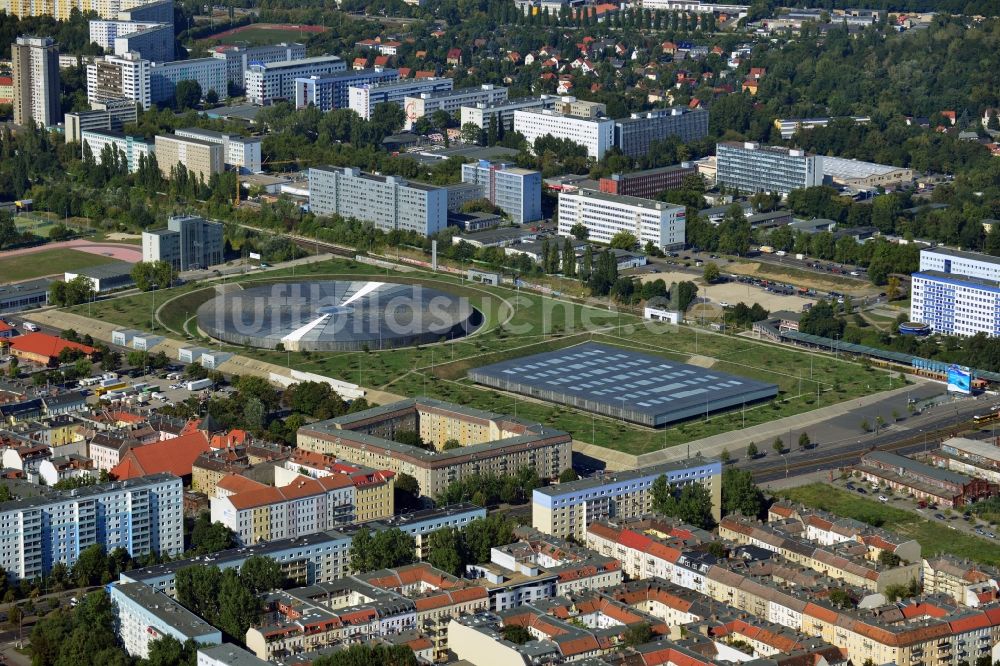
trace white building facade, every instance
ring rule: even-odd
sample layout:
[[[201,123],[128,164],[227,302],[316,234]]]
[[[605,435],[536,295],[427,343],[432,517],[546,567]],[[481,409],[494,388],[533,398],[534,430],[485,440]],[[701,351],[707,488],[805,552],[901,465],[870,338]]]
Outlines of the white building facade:
[[[660,249],[684,246],[686,222],[684,207],[663,202],[635,197],[609,194],[591,190],[582,189],[575,192],[560,192],[558,206],[558,231],[560,235],[571,236],[571,229],[576,224],[583,224],[589,231],[588,239],[601,243],[609,243],[617,232],[626,231],[632,233],[643,247],[649,241]]]
[[[453,90],[453,80],[449,78],[440,78],[433,77],[424,79],[409,79],[390,82],[352,86],[348,87],[348,106],[364,119],[369,120],[376,106],[383,103],[394,103],[402,106],[407,97],[417,96],[424,93],[439,93]]]
[[[174,637],[181,645],[190,639],[200,645],[219,645],[222,641],[221,631],[208,623],[166,595],[143,583],[130,582],[111,585],[109,595],[116,617],[116,633],[126,652],[134,658],[148,659],[152,643],[167,636]]]
[[[462,107],[468,105],[485,104],[490,105],[505,102],[508,98],[508,88],[491,84],[484,84],[477,87],[464,88],[441,92],[427,92],[404,98],[404,109],[406,117],[405,129],[411,129],[416,119],[441,111],[453,116],[459,116]]]
[[[140,137],[131,136],[116,132],[104,131],[82,131],[81,136],[82,144],[88,147],[96,163],[102,163],[102,155],[105,147],[110,146],[124,155],[128,164],[129,172],[135,172],[139,169],[140,157],[148,157],[153,151],[153,146]]]
[[[198,139],[210,143],[221,145],[223,149],[223,161],[225,165],[249,173],[257,173],[262,172],[261,137],[245,137],[237,135],[196,128],[177,129],[173,135],[180,137]]]
[[[920,251],[920,271],[911,275],[911,321],[928,324],[935,333],[964,336],[971,336],[981,332],[991,337],[1000,335],[1000,259],[989,255],[938,248],[931,248]]]
[[[87,96],[92,108],[95,103],[127,100],[138,104],[145,110],[152,105],[150,75],[150,61],[144,59],[137,53],[129,53],[121,56],[109,55],[87,66]]]
[[[266,106],[280,100],[295,100],[295,80],[302,77],[321,76],[346,71],[346,63],[338,56],[320,56],[295,60],[249,65],[244,74],[244,85],[247,103]]]
[[[724,142],[717,144],[717,164],[716,183],[725,185],[728,190],[735,189],[742,193],[766,191],[786,195],[793,190],[823,185],[823,157],[806,153],[801,150],[770,146],[763,146],[754,142]]]
[[[541,110],[518,110],[514,112],[514,131],[521,133],[532,147],[537,138],[548,135],[560,139],[568,139],[584,146],[589,157],[600,160],[614,144],[615,124],[611,118],[587,118],[560,114],[552,110],[543,109]]]
[[[512,221],[518,224],[535,221],[542,218],[541,203],[541,187],[542,183],[541,172],[518,168],[509,164],[481,161],[462,165],[462,182],[473,183],[482,187],[483,196],[510,215]]]
[[[494,127],[496,131],[504,130],[508,131],[513,130],[514,112],[520,110],[531,110],[554,109],[559,98],[555,96],[543,95],[536,98],[527,98],[512,100],[494,104],[478,103],[471,105],[463,105],[460,110],[460,125],[472,124],[482,130],[487,131]]]

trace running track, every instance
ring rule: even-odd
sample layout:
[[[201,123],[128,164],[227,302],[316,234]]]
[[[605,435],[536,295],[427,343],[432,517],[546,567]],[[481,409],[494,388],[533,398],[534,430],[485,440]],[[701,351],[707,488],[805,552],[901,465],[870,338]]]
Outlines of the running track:
[[[0,252],[0,259],[8,257],[30,254],[55,249],[70,249],[88,253],[110,257],[114,259],[131,263],[136,263],[142,260],[142,252],[140,247],[128,244],[110,243],[100,243],[79,239],[50,243],[36,246]]]

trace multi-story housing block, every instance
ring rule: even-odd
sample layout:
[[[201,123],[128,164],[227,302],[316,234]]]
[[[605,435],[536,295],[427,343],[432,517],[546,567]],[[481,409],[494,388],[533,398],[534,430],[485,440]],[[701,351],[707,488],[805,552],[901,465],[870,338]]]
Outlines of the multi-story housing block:
[[[417,119],[441,111],[455,117],[459,116],[462,107],[480,104],[501,104],[507,100],[508,93],[507,88],[490,84],[485,84],[475,87],[449,90],[438,92],[425,92],[406,96],[403,103],[405,115],[405,128],[410,130]]]
[[[633,234],[643,247],[648,241],[660,249],[684,246],[686,227],[685,207],[650,199],[610,194],[594,190],[581,189],[574,192],[564,191],[560,193],[558,203],[558,234],[571,237],[571,228],[578,223],[584,225],[589,231],[588,239],[607,244],[619,231],[627,231]]]
[[[168,229],[144,231],[142,240],[143,262],[166,261],[180,271],[201,268],[221,263],[223,259],[223,225],[218,222],[208,221],[196,216],[175,216],[168,219]]]
[[[228,88],[226,78],[226,65],[224,61],[210,57],[204,58],[166,62],[151,62],[150,67],[150,94],[153,103],[174,103],[177,84],[183,81],[196,81],[199,85],[203,100],[213,90],[219,99],[228,97]]]
[[[320,167],[309,169],[309,206],[315,215],[334,215],[366,221],[385,231],[411,231],[430,236],[447,227],[448,195],[444,188],[408,181],[398,176],[383,176],[364,174],[357,168]]]
[[[1000,259],[988,255],[944,248],[929,248],[920,251],[920,271],[913,274],[911,280],[911,321],[928,324],[934,332],[951,335],[971,336],[981,332],[991,337],[1000,335]]]
[[[57,124],[60,113],[59,52],[54,40],[48,37],[35,37],[23,36],[17,38],[11,49],[12,79],[14,118],[15,124],[24,126],[32,123],[46,127]]]
[[[793,190],[823,185],[823,158],[797,149],[760,145],[753,142],[722,142],[716,146],[717,168],[716,181],[731,190],[735,189],[742,193],[765,191],[786,195]]]
[[[245,173],[257,173],[262,172],[261,137],[247,137],[197,128],[176,129],[173,136],[196,139],[209,143],[221,145],[223,149],[223,164]]]
[[[149,659],[150,647],[153,642],[169,636],[181,643],[191,640],[200,645],[218,645],[223,641],[221,632],[168,596],[142,583],[132,582],[109,585],[109,596],[116,616],[115,631],[125,650],[131,657]]]
[[[617,173],[607,177],[602,177],[599,182],[600,191],[610,194],[631,196],[648,199],[654,199],[663,191],[682,188],[686,177],[699,173],[693,163],[682,163],[682,164],[641,171],[626,173]]]
[[[180,167],[192,173],[195,179],[200,179],[207,183],[213,175],[224,172],[224,145],[195,138],[188,138],[177,135],[156,135],[155,140],[155,151],[160,172],[166,178],[172,178],[174,169]]]
[[[391,103],[403,106],[405,98],[424,93],[435,93],[453,90],[453,80],[449,78],[430,77],[423,79],[409,79],[380,83],[356,85],[348,86],[348,106],[364,119],[369,120],[376,106],[385,103]]]
[[[87,147],[96,163],[103,163],[106,148],[122,154],[127,162],[129,172],[134,172],[138,170],[141,158],[148,158],[153,151],[153,146],[141,137],[131,136],[119,132],[103,131],[83,131],[81,134],[82,144]]]
[[[422,494],[432,497],[440,494],[452,482],[477,473],[505,475],[515,473],[520,467],[533,467],[542,478],[553,478],[571,465],[570,434],[538,424],[531,424],[499,414],[464,407],[427,398],[405,400],[341,417],[311,424],[300,429],[297,438],[299,448],[326,454],[373,468],[408,474],[417,479]],[[397,432],[412,431],[434,447],[434,451],[392,441]],[[443,445],[450,440],[458,441],[460,447],[445,450]]]
[[[244,86],[247,101],[252,104],[267,105],[283,100],[291,101],[295,99],[295,79],[317,76],[325,76],[347,70],[346,63],[338,56],[318,56],[314,57],[249,65],[244,74]]]
[[[708,111],[704,109],[690,109],[686,107],[673,107],[668,109],[661,109],[640,113],[634,113],[628,118],[615,120],[615,140],[614,145],[626,155],[633,158],[646,155],[655,142],[663,141],[672,136],[676,136],[684,143],[692,142],[706,137],[708,133]]]
[[[335,109],[349,108],[349,90],[351,86],[377,85],[399,81],[398,69],[375,68],[346,71],[323,76],[300,77],[295,79],[295,108],[303,108],[311,105],[325,112]]]
[[[541,488],[534,489],[532,499],[532,526],[542,532],[563,538],[571,536],[580,541],[585,540],[587,526],[592,522],[614,518],[635,518],[650,513],[652,509],[651,486],[662,475],[672,487],[698,482],[706,486],[712,496],[712,513],[718,518],[721,511],[721,462],[714,460],[691,459],[622,472],[617,472]]]
[[[538,110],[514,110],[514,122],[513,129],[523,135],[530,146],[534,146],[535,140],[548,135],[558,139],[568,139],[585,147],[589,157],[600,160],[609,149],[614,146],[615,125],[613,119],[560,114],[555,110],[542,109]]]
[[[34,579],[46,576],[57,562],[72,568],[83,549],[98,544],[108,552],[120,546],[136,558],[149,553],[172,556],[183,552],[182,484],[179,478],[169,474],[157,474],[137,479],[98,485],[0,504],[0,564],[11,579]]]
[[[508,214],[513,222],[520,224],[535,221],[542,218],[541,203],[541,172],[518,168],[509,164],[481,160],[475,163],[462,164],[462,182],[479,185],[482,189],[482,196]]]
[[[87,65],[87,93],[88,101],[93,108],[96,103],[116,103],[124,100],[138,105],[147,110],[152,104],[150,71],[152,63],[134,52],[121,55],[108,55]]]
[[[492,104],[479,102],[473,105],[463,105],[460,110],[460,125],[472,124],[486,132],[496,132],[513,131],[514,112],[518,110],[530,110],[555,109],[559,100],[557,96],[543,95],[539,97],[515,99]]]

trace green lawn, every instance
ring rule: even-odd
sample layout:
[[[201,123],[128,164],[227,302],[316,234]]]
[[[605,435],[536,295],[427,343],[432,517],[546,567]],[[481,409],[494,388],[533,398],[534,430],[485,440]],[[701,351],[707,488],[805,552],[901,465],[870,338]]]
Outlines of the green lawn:
[[[260,27],[250,27],[226,37],[210,36],[198,41],[198,45],[208,47],[216,44],[238,42],[246,42],[252,45],[263,45],[293,41],[305,42],[314,32]]]
[[[31,279],[104,264],[112,263],[116,260],[110,257],[82,252],[76,250],[60,249],[43,250],[33,253],[5,257],[0,253],[0,283],[6,283]]]
[[[873,501],[823,483],[814,483],[780,492],[783,497],[812,507],[825,510],[840,516],[851,518],[913,538],[921,544],[923,557],[927,557],[944,552],[989,565],[1000,565],[1000,548],[986,540],[944,527],[940,521],[929,520],[915,513]]]
[[[576,438],[637,455],[711,435],[759,424],[900,384],[886,374],[851,363],[739,337],[712,334],[689,328],[643,322],[638,316],[522,293],[515,307],[516,291],[471,284],[451,275],[416,272],[403,274],[341,259],[296,268],[296,279],[349,279],[364,275],[388,281],[418,281],[467,296],[471,304],[485,314],[485,324],[473,335],[454,342],[387,351],[323,353],[300,353],[291,357],[296,368],[407,396],[424,394],[470,406],[510,413],[571,432]],[[580,343],[588,340],[626,347],[686,362],[694,355],[705,358],[718,370],[778,384],[780,392],[779,400],[676,425],[667,429],[654,430],[567,408],[504,394],[471,383],[465,378],[470,368]],[[176,339],[197,338],[193,318],[198,306],[213,296],[214,289],[192,284],[184,287],[117,298],[94,304],[90,316],[131,328],[148,329],[153,300],[159,309],[159,324]],[[226,350],[283,365],[289,360],[284,352],[221,346]],[[290,276],[291,269],[233,277],[234,282],[257,282]],[[79,306],[72,310],[87,317],[89,306]]]

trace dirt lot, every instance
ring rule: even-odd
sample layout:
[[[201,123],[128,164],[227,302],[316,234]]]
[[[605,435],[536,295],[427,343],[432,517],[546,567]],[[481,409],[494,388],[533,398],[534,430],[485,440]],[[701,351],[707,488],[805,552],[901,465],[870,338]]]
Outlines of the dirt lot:
[[[814,302],[818,299],[782,295],[769,292],[764,289],[752,285],[733,282],[709,285],[705,285],[703,280],[688,273],[677,272],[642,274],[641,278],[644,282],[659,279],[663,279],[669,287],[672,282],[689,281],[693,280],[698,286],[698,297],[707,297],[715,303],[726,302],[733,305],[741,301],[749,305],[757,302],[768,311],[787,310],[795,312],[800,312],[804,304]],[[726,269],[733,269],[737,264],[729,264]]]
[[[804,287],[825,292],[836,291],[854,296],[876,295],[880,290],[872,285],[856,280],[839,279],[835,276],[827,277],[817,273],[793,268],[784,269],[775,265],[753,262],[734,262],[719,266],[724,273],[730,272],[737,274],[748,275],[790,283],[800,287]]]

